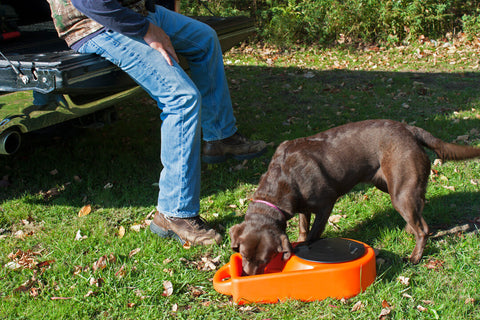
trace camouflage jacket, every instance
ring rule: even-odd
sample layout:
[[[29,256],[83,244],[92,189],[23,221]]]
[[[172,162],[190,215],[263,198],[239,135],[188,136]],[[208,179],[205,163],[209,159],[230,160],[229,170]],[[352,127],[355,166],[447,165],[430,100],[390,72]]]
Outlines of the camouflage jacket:
[[[66,41],[69,46],[89,35],[105,27],[104,26],[87,17],[73,6],[70,0],[47,0],[50,6],[55,27],[60,37]],[[146,16],[145,0],[119,0],[120,4]]]

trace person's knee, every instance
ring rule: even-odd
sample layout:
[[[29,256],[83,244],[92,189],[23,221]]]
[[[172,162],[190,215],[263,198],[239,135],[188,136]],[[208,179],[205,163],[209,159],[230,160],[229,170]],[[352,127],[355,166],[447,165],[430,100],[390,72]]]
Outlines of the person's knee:
[[[185,89],[185,91],[177,97],[178,99],[177,105],[184,111],[182,112],[191,113],[197,113],[200,111],[201,105],[201,99],[202,99],[200,91],[195,86],[191,86],[191,87]]]
[[[205,24],[206,28],[205,26],[205,31],[209,38],[217,39],[218,37],[217,33],[216,33],[215,29],[214,29],[210,26]]]
[[[206,24],[202,24],[203,28],[202,29],[202,38],[208,40],[209,43],[213,43],[216,44],[220,41],[218,41],[218,36],[216,32],[213,28]]]

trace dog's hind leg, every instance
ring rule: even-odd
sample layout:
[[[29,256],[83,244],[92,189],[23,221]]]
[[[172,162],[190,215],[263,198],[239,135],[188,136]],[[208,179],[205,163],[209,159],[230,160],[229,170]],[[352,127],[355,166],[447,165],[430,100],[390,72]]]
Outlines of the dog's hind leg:
[[[410,261],[414,264],[418,264],[420,261],[427,241],[429,230],[428,226],[422,215],[425,199],[425,185],[416,179],[416,183],[403,184],[401,190],[391,190],[391,198],[393,206],[401,215],[407,223],[406,230],[414,234],[416,242],[415,247],[410,257]]]
[[[410,261],[414,264],[418,264],[422,257],[425,246],[427,241],[429,230],[428,226],[418,209],[412,209],[408,208],[402,209],[398,206],[397,212],[398,210],[407,222],[406,231],[413,233],[415,237],[416,243],[415,247],[410,257]]]

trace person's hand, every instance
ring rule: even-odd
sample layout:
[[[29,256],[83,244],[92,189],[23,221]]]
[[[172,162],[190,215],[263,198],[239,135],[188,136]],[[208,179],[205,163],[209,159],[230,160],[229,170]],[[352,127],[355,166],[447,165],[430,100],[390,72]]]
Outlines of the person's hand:
[[[144,37],[145,42],[151,47],[160,52],[164,56],[167,61],[169,65],[173,65],[172,58],[178,63],[179,61],[170,39],[168,35],[159,27],[150,22],[148,30]]]

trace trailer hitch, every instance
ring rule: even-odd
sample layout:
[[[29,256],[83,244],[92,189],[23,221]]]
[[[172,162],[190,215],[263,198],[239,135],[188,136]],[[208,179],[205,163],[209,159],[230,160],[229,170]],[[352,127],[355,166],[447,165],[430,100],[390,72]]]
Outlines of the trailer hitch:
[[[28,76],[24,75],[21,71],[17,69],[9,59],[0,51],[0,55],[8,62],[14,71],[23,83],[24,84],[26,85],[29,81],[29,80]]]

